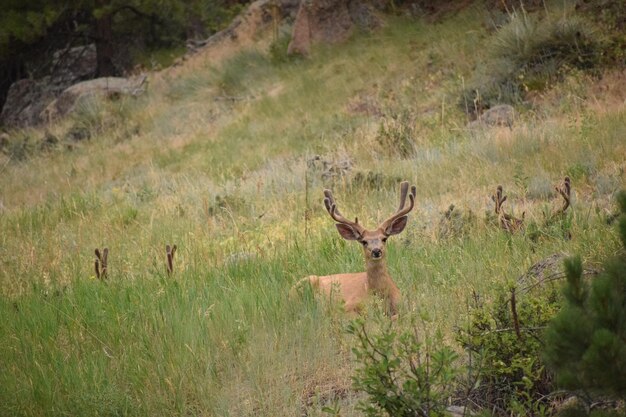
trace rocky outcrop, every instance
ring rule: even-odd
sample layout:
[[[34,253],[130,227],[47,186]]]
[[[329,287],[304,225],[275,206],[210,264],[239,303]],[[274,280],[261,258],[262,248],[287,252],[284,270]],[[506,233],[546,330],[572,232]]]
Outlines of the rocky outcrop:
[[[0,123],[9,127],[22,127],[35,125],[41,122],[39,116],[49,102],[55,98],[55,92],[51,85],[45,80],[40,80],[22,79],[12,84],[9,90],[5,104],[0,115]]]
[[[50,103],[40,115],[41,119],[49,121],[67,114],[72,111],[76,103],[83,97],[99,95],[109,97],[124,95],[131,95],[135,96],[143,93],[145,87],[146,75],[136,78],[105,77],[81,82],[66,89],[55,99]]]
[[[80,46],[54,52],[53,57],[50,78],[51,83],[57,86],[61,90],[77,82],[91,78],[96,74],[97,63],[95,43],[84,46]]]
[[[346,40],[356,27],[371,29],[381,25],[381,21],[376,12],[379,2],[371,2],[355,0],[302,0],[293,26],[292,39],[288,47],[288,54],[308,55],[313,44],[318,43],[337,43]]]
[[[10,127],[21,127],[39,125],[43,120],[41,116],[42,112],[49,104],[53,100],[67,88],[73,84],[91,77],[95,74],[96,66],[96,54],[94,45],[87,45],[54,52],[49,74],[37,80],[29,79],[19,80],[12,84],[8,92],[6,101],[0,114],[0,124]]]
[[[258,38],[260,34],[267,30],[279,21],[286,19],[293,20],[298,10],[301,0],[257,0],[252,3],[232,21],[228,27],[204,40],[189,40],[187,43],[188,53],[183,61],[187,59],[192,55],[201,52],[223,56],[222,49],[248,45],[254,43]]]

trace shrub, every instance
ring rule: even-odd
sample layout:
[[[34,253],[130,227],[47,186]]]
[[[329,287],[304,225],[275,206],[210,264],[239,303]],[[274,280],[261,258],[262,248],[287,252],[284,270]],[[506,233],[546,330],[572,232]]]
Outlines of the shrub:
[[[523,298],[519,298],[519,291],[512,287],[509,291],[503,288],[493,304],[480,303],[476,297],[476,302],[471,311],[467,328],[458,330],[457,339],[470,355],[470,370],[476,382],[470,382],[472,402],[483,408],[502,411],[516,410],[518,414],[524,415],[531,414],[539,408],[546,407],[546,396],[552,389],[552,377],[541,360],[542,340],[542,333],[549,320],[555,315],[559,304],[557,291],[543,286],[540,291],[526,293]]]
[[[604,45],[590,23],[582,18],[574,16],[559,18],[548,16],[541,20],[522,11],[512,14],[510,22],[499,30],[495,36],[491,49],[491,60],[463,93],[462,107],[479,112],[484,109],[503,102],[516,103],[522,102],[528,91],[542,91],[549,87],[571,69],[590,70],[601,64]]]
[[[381,149],[382,153],[403,158],[408,158],[414,155],[416,147],[415,138],[416,134],[415,129],[415,121],[409,111],[403,111],[398,113],[394,113],[389,117],[384,118],[381,122],[376,139]]]
[[[367,402],[361,402],[361,409],[369,417],[380,416],[406,417],[423,416],[443,416],[454,388],[453,384],[457,374],[454,366],[457,356],[455,352],[440,341],[420,340],[416,328],[412,331],[397,333],[390,322],[382,323],[380,333],[369,333],[363,319],[357,319],[349,325],[348,332],[357,337],[357,346],[352,350],[361,366],[356,372],[353,378],[354,389],[365,392],[368,396]]]
[[[35,147],[31,136],[27,134],[21,132],[17,135],[9,139],[3,143],[1,151],[6,154],[11,160],[17,161],[21,161],[25,160],[32,154]]]
[[[626,400],[626,318],[626,255],[624,251],[605,263],[605,271],[590,284],[583,280],[583,272],[582,263],[579,257],[566,261],[567,283],[564,289],[565,303],[563,308],[550,324],[546,334],[545,361],[556,371],[557,381],[563,387],[573,389],[584,389],[600,395],[612,395]],[[622,243],[626,248],[626,192],[621,192],[618,197],[621,213],[619,224],[619,230]]]
[[[289,56],[288,51],[288,46],[291,40],[290,34],[286,33],[279,36],[271,43],[269,49],[269,53],[270,59],[273,64],[278,65],[283,64],[288,62],[293,58]]]

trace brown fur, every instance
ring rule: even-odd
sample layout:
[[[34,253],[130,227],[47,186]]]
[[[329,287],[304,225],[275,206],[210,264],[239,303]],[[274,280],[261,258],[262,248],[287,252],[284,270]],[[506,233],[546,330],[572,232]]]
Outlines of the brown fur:
[[[338,212],[332,193],[328,190],[325,191],[325,205],[332,218],[338,222],[336,226],[341,236],[347,240],[355,240],[362,244],[366,266],[366,272],[346,273],[323,276],[312,275],[305,278],[298,283],[297,287],[308,282],[314,290],[318,291],[328,296],[332,299],[339,299],[344,302],[344,307],[347,312],[358,312],[363,304],[370,294],[374,294],[382,298],[385,303],[385,313],[393,318],[397,316],[401,293],[397,286],[388,273],[385,259],[387,238],[403,231],[407,222],[407,214],[413,209],[416,190],[413,186],[409,195],[410,204],[405,208],[406,199],[409,187],[408,182],[402,182],[401,187],[400,205],[396,213],[385,221],[374,231],[365,230],[356,220],[353,222],[348,220]]]

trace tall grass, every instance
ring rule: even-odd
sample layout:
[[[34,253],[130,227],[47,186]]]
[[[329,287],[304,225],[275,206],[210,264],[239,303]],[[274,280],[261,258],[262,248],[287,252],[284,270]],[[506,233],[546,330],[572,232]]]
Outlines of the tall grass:
[[[480,9],[472,8],[437,26],[399,18],[375,36],[360,34],[344,45],[317,49],[312,60],[272,63],[264,51],[248,52],[226,63],[154,76],[148,96],[123,105],[122,115],[109,120],[82,115],[99,126],[90,139],[63,150],[0,164],[0,409],[0,415],[322,415],[323,407],[340,407],[343,415],[356,417],[359,395],[350,389],[352,339],[343,331],[347,319],[336,307],[305,293],[303,298],[289,298],[289,288],[305,275],[364,270],[360,248],[339,238],[321,203],[323,187],[332,186],[343,212],[373,226],[396,208],[398,179],[407,179],[418,186],[416,209],[404,234],[390,241],[388,265],[403,294],[401,327],[414,316],[452,342],[454,326],[462,324],[473,290],[489,301],[496,286],[519,277],[532,263],[555,252],[581,253],[589,263],[599,261],[617,248],[617,238],[605,221],[610,212],[612,191],[624,185],[626,114],[622,106],[595,113],[582,92],[577,106],[548,108],[541,118],[526,113],[512,130],[500,129],[474,133],[463,130],[465,116],[451,104],[480,58],[483,39],[466,35],[480,32]],[[567,174],[572,177],[575,194],[570,240],[545,234],[534,240],[522,235],[508,236],[484,220],[495,185],[502,182],[509,195],[510,208],[537,223],[553,202],[545,191]],[[401,158],[378,140],[381,124],[403,110],[416,125],[401,139],[413,151]],[[441,212],[451,204],[475,214],[476,221],[466,234],[444,238],[436,233]],[[350,167],[329,181],[306,163],[317,154],[330,161],[350,160]],[[95,279],[93,249],[109,246],[109,281]],[[363,95],[372,99],[382,111],[380,118],[351,112],[349,104]],[[165,272],[165,244],[178,244],[172,277]],[[136,123],[140,130],[121,140],[126,123]],[[71,122],[53,127],[60,133],[71,128]],[[378,314],[374,302],[365,314]]]

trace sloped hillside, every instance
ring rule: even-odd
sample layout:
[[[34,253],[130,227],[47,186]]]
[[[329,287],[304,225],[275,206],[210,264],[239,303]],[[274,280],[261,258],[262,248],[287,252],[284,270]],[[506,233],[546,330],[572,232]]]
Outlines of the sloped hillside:
[[[311,297],[289,298],[290,287],[303,276],[364,270],[360,245],[342,240],[322,205],[323,188],[332,188],[343,213],[373,227],[397,207],[399,181],[406,179],[417,186],[416,206],[404,233],[389,240],[388,266],[404,297],[397,328],[408,328],[417,320],[421,330],[453,343],[455,327],[463,325],[473,292],[489,303],[498,288],[522,276],[531,265],[555,253],[581,254],[587,263],[596,264],[618,249],[617,235],[607,220],[613,212],[612,196],[626,184],[626,74],[623,69],[600,69],[596,73],[573,69],[515,106],[516,118],[509,126],[471,126],[460,97],[488,61],[498,32],[490,29],[484,7],[476,4],[434,24],[419,18],[387,16],[385,26],[375,33],[356,33],[345,44],[315,47],[308,59],[287,58],[275,45],[286,44],[283,32],[224,54],[198,55],[180,66],[149,75],[147,93],[136,98],[84,100],[73,115],[46,128],[10,132],[11,141],[0,162],[0,415],[142,415],[267,416],[324,415],[323,407],[340,408],[342,416],[363,415],[356,405],[364,396],[351,387],[353,337],[344,331],[348,318],[331,305]],[[529,224],[534,233],[506,233],[493,221],[491,196],[500,183],[508,197],[505,208]],[[546,215],[562,204],[554,186],[569,175],[575,192],[565,232],[544,226]],[[107,280],[95,278],[94,248],[109,248]],[[165,244],[177,244],[172,275],[166,272]],[[447,226],[445,212],[452,203],[461,215],[456,223]],[[364,314],[377,315],[377,305]]]

